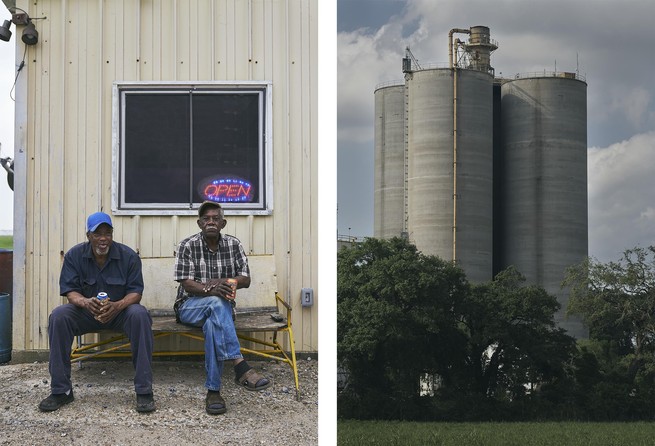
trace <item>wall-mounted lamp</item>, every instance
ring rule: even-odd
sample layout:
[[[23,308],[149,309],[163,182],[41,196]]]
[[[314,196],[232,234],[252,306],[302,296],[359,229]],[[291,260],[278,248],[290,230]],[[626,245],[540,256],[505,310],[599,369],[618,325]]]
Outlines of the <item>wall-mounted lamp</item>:
[[[23,31],[21,40],[27,45],[35,45],[38,41],[38,33],[32,20],[38,20],[30,18],[26,11],[19,8],[14,7],[12,13],[12,21],[4,20],[3,24],[0,28],[0,39],[4,41],[9,41],[12,34],[10,27],[12,22],[16,25],[25,25]],[[22,12],[16,12],[16,10],[20,10]],[[46,17],[40,18],[45,19]]]
[[[9,30],[11,23],[9,20],[4,20],[3,24],[0,28],[0,40],[5,41],[9,41],[11,37],[12,33],[10,29]]]
[[[29,22],[25,27],[22,34],[21,40],[27,45],[35,45],[38,41],[38,32],[35,27],[35,26],[30,19]]]

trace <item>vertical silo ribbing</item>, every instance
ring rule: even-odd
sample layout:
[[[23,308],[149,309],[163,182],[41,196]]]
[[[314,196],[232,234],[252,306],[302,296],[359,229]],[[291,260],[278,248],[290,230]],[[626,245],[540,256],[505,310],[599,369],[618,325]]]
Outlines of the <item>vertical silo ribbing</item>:
[[[405,84],[387,86],[379,88],[375,91],[375,159],[374,182],[374,236],[380,238],[400,237],[404,229],[405,165]]]
[[[420,251],[452,261],[454,252],[457,263],[465,270],[469,279],[474,282],[490,281],[492,270],[492,75],[473,70],[430,69],[413,72],[408,81],[408,236]],[[454,160],[453,76],[456,72],[458,76],[457,113],[457,154]],[[455,160],[457,164],[457,177],[453,178]],[[456,218],[452,206],[456,199]]]
[[[513,264],[529,281],[543,287],[546,291],[557,296],[562,308],[556,315],[556,322],[575,337],[587,337],[586,330],[578,319],[566,319],[565,314],[569,293],[560,287],[567,267],[578,263],[588,256],[587,186],[586,83],[571,77],[553,76],[517,79],[504,83],[501,89],[503,172],[504,176],[501,181],[502,219],[504,226],[501,258],[503,268]]]

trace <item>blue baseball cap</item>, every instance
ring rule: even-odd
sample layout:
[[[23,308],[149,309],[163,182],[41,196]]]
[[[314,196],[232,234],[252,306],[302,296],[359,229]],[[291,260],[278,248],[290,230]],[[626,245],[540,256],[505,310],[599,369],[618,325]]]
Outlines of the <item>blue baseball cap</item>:
[[[112,222],[110,217],[108,214],[101,212],[96,213],[92,214],[88,217],[87,222],[87,232],[93,232],[102,224],[107,224],[113,228]]]

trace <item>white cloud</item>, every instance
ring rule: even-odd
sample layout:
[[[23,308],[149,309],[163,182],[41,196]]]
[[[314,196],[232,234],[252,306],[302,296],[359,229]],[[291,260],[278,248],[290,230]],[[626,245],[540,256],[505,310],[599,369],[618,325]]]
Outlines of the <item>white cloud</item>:
[[[390,72],[389,67],[396,63],[398,77],[402,77],[400,70],[402,55],[402,47],[399,40],[401,25],[388,25],[383,27],[376,34],[369,34],[365,29],[347,33],[340,33],[337,38],[338,52],[338,126],[339,138],[340,142],[361,142],[367,139],[371,140],[373,136],[374,90],[376,85],[386,80]]]
[[[655,161],[655,131],[636,135],[627,140],[616,143],[604,148],[590,148],[588,152],[589,210],[589,244],[590,254],[602,261],[617,260],[624,250],[639,245],[655,244],[655,211],[653,204],[652,192],[655,188],[655,177],[652,172]]]

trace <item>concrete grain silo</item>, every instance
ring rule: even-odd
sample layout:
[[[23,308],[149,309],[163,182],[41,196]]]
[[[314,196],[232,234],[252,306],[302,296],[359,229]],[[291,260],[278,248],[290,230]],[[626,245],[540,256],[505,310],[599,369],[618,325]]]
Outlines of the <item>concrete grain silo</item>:
[[[375,92],[375,160],[374,183],[374,236],[380,238],[400,237],[405,228],[405,136],[405,83],[394,83],[389,85],[379,86]]]
[[[492,154],[493,120],[493,79],[488,61],[479,66],[469,65],[463,69],[453,63],[450,68],[423,69],[414,71],[407,77],[408,103],[408,223],[407,228],[409,239],[424,253],[454,261],[462,267],[472,282],[491,281],[493,261],[493,158]],[[488,28],[486,38],[478,33],[478,41],[489,47]]]
[[[588,335],[580,320],[564,317],[570,295],[560,287],[567,268],[580,262],[587,257],[587,187],[586,82],[575,73],[546,73],[509,79],[495,78],[490,55],[498,47],[485,26],[476,26],[466,29],[452,28],[448,35],[449,67],[422,67],[408,48],[403,62],[404,84],[380,86],[375,90],[375,236],[386,238],[403,234],[424,253],[457,263],[473,283],[490,281],[495,274],[513,264],[526,278],[528,283],[540,286],[557,298],[563,308],[554,316],[557,324],[579,339]],[[468,39],[455,38],[455,34],[468,34]]]
[[[578,263],[588,256],[587,187],[586,84],[573,73],[561,73],[540,77],[519,78],[504,83],[501,88],[501,141],[503,157],[500,204],[503,224],[502,246],[500,256],[503,268],[513,264],[532,283],[542,286],[546,291],[557,296],[562,307],[555,320],[573,336],[587,337],[586,330],[578,319],[566,319],[565,314],[569,294],[560,287],[567,267]]]

